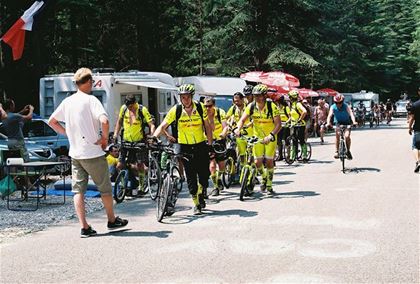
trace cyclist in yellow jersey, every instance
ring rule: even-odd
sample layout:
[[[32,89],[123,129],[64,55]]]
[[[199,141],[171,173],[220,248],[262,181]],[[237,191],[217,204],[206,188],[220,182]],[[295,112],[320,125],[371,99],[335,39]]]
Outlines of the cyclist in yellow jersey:
[[[222,150],[226,150],[226,140],[225,140],[228,130],[226,122],[226,118],[225,111],[215,106],[215,101],[214,97],[206,97],[204,100],[204,105],[207,110],[208,119],[213,130],[213,137],[215,150],[217,145],[217,147]],[[210,160],[210,176],[212,181],[214,185],[213,196],[218,196],[221,190],[223,190],[223,186],[221,182],[221,176],[223,175],[225,168],[225,155],[220,156],[216,153],[215,158]]]
[[[140,142],[145,140],[144,134],[143,123],[147,123],[152,134],[155,129],[154,120],[149,112],[147,108],[137,103],[135,97],[132,95],[127,95],[125,99],[125,104],[121,106],[114,132],[114,140],[116,142],[122,128],[122,140],[128,142]],[[134,151],[127,151],[121,148],[117,169],[120,170],[123,168],[127,155],[131,166],[131,169],[138,173],[139,181],[139,186],[138,190],[139,194],[144,194],[144,185],[145,173],[143,161],[139,161],[138,156]],[[132,178],[132,184],[137,182]]]
[[[239,121],[245,111],[244,96],[242,93],[238,92],[234,94],[233,100],[234,104],[228,111],[226,115],[227,123],[233,127],[235,127]],[[245,162],[246,146],[247,145],[245,140],[238,139],[236,142],[237,144],[237,149],[238,155],[240,159],[241,166],[243,166]],[[253,136],[252,122],[248,118],[245,122],[243,128],[247,130],[249,136]]]
[[[278,150],[279,154],[277,158],[278,161],[283,160],[283,143],[290,134],[290,129],[287,125],[287,123],[289,119],[289,114],[286,108],[288,105],[284,95],[282,95],[277,102],[276,102],[279,108],[280,115],[282,126],[282,127],[278,135],[277,139]]]
[[[267,86],[263,84],[259,84],[254,87],[252,92],[255,98],[255,103],[251,103],[246,107],[245,112],[238,124],[238,128],[235,132],[236,136],[240,135],[240,131],[243,126],[245,121],[248,117],[252,117],[253,123],[254,134],[262,141],[254,145],[254,155],[258,172],[262,175],[263,179],[261,186],[261,190],[263,191],[267,190],[270,194],[274,193],[272,186],[272,183],[274,171],[274,159],[276,147],[276,137],[281,128],[281,123],[279,109],[273,102],[265,100],[268,90]],[[264,169],[263,162],[265,158],[266,171]]]
[[[306,126],[305,117],[307,113],[305,108],[302,103],[298,101],[299,95],[296,90],[291,90],[288,94],[290,101],[290,105],[286,109],[290,116],[289,121],[295,126],[295,130],[297,134],[299,144],[301,145],[302,151],[302,158],[306,160],[307,154],[307,147],[305,137],[305,124]],[[292,149],[291,155],[293,156],[297,154],[297,149]]]
[[[153,134],[154,137],[159,137],[165,128],[174,122],[177,124],[177,141],[181,146],[181,152],[186,154],[191,155],[184,163],[188,187],[194,203],[193,215],[197,215],[202,214],[202,210],[206,205],[203,194],[203,188],[208,188],[208,179],[210,174],[209,169],[209,161],[210,155],[214,155],[211,147],[213,140],[211,125],[208,120],[207,111],[202,103],[194,102],[192,98],[195,92],[194,86],[190,84],[186,84],[179,87],[179,92],[181,104],[175,106],[170,109],[164,120],[159,126]],[[177,122],[177,108],[181,109],[180,117]]]

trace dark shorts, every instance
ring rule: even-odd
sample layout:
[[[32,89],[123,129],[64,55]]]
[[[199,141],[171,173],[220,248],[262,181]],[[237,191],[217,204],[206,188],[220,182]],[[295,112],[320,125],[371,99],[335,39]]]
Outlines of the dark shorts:
[[[420,131],[415,131],[413,132],[412,145],[412,149],[415,150],[415,149],[420,150]]]
[[[146,162],[147,158],[147,150],[145,149],[140,150],[142,151],[131,149],[126,150],[128,149],[121,148],[120,151],[120,155],[118,159],[123,165],[127,162],[130,164],[138,163],[142,163]]]

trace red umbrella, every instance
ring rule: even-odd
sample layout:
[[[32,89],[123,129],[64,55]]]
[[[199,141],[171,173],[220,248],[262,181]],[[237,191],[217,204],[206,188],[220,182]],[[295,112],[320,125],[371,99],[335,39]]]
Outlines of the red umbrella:
[[[240,79],[241,78],[247,81],[260,83],[262,81],[262,77],[261,76],[265,73],[262,71],[253,71],[245,73],[244,73],[240,75]]]
[[[290,74],[279,71],[274,71],[272,72],[268,72],[264,73],[261,77],[263,78],[261,82],[264,84],[272,86],[281,86],[296,87],[300,86],[300,83],[298,78]]]
[[[323,89],[317,90],[318,93],[323,96],[335,96],[340,93],[339,92],[335,90],[329,88],[325,88]]]
[[[304,99],[310,97],[318,97],[319,95],[318,93],[310,89],[302,88],[300,89],[296,89],[301,97]]]

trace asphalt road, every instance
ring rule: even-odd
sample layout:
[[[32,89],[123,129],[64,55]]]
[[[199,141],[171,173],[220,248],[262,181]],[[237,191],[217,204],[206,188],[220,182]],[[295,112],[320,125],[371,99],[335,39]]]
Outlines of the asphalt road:
[[[107,233],[105,216],[102,211],[89,216],[90,223],[99,232],[98,236],[86,239],[79,238],[79,227],[76,220],[6,243],[1,248],[1,283],[24,282],[31,283],[50,282],[111,282],[115,283],[132,282],[250,283],[263,282],[307,283],[419,283],[419,205],[420,175],[413,173],[414,161],[410,148],[411,143],[404,119],[399,119],[390,126],[382,126],[378,129],[355,130],[352,134],[354,160],[348,163],[349,172],[343,175],[338,161],[333,159],[333,137],[326,137],[327,145],[319,145],[318,140],[313,140],[313,160],[308,164],[287,165],[280,163],[275,172],[275,195],[271,197],[257,192],[255,197],[244,202],[238,201],[238,188],[231,188],[218,197],[210,200],[205,214],[196,218],[191,215],[191,201],[185,193],[179,201],[176,214],[160,223],[156,222],[154,204],[146,198],[123,203],[117,206],[118,213],[130,221],[126,231]]]

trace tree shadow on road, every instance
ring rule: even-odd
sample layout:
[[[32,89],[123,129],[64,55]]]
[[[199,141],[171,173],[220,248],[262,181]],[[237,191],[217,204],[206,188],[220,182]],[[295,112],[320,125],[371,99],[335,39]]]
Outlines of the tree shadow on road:
[[[158,231],[154,232],[140,231],[132,231],[132,229],[120,229],[122,230],[118,230],[110,231],[106,233],[101,233],[96,235],[96,237],[114,236],[123,237],[151,237],[164,238],[168,238],[170,233],[172,233],[172,231]]]
[[[275,192],[274,194],[268,195],[264,195],[258,199],[261,199],[259,200],[266,199],[274,199],[293,198],[299,198],[312,197],[320,195],[321,194],[313,191],[296,191],[294,192]]]
[[[319,160],[310,160],[309,163],[312,164],[312,163],[317,164],[330,164],[334,162],[333,160],[327,160],[323,161]]]

